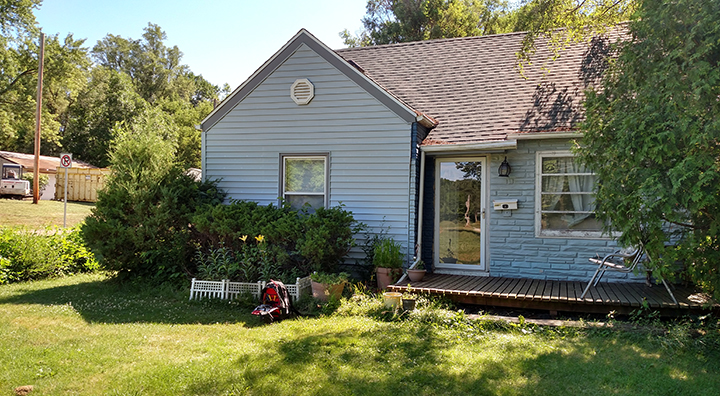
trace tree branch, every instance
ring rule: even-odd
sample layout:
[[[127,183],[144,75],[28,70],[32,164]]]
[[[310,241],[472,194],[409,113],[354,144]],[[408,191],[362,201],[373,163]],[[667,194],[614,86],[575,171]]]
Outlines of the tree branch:
[[[7,88],[0,92],[0,97],[6,94],[6,93],[10,91],[14,84],[16,84],[23,76],[34,73],[37,71],[34,69],[30,69],[25,71],[20,74],[12,81],[10,83]]]
[[[706,230],[709,228],[705,227],[699,227],[692,224],[690,224],[682,223],[670,220],[664,216],[660,217],[665,221],[671,224],[676,225],[683,227],[688,228],[695,230]]]
[[[608,7],[604,10],[600,16],[604,16],[606,14],[612,9],[616,7],[620,4],[622,0],[617,0],[614,4]]]

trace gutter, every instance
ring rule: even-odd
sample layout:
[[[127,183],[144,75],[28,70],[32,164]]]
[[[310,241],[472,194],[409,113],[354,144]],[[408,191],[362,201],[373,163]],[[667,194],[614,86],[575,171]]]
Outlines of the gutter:
[[[503,150],[512,149],[517,149],[517,140],[506,140],[490,141],[481,143],[457,144],[424,145],[420,147],[422,153],[459,153],[473,151]]]

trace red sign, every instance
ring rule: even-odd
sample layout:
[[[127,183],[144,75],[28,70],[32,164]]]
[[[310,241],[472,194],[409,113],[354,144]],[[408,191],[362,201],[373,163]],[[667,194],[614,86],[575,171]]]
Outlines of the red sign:
[[[72,154],[64,153],[60,155],[60,166],[64,168],[71,168],[72,166]]]

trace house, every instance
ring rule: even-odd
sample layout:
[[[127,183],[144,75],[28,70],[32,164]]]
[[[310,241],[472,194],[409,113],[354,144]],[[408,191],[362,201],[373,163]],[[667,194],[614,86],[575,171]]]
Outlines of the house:
[[[45,200],[49,200],[54,199],[56,187],[56,178],[57,170],[60,166],[60,158],[40,155],[39,158],[39,174],[48,176],[49,181],[46,187],[42,192],[40,199]],[[19,164],[23,166],[23,172],[27,174],[33,174],[35,167],[35,156],[32,154],[19,153],[6,151],[0,151],[0,162],[4,163]],[[72,160],[72,168],[79,168],[90,169],[96,167],[85,162],[77,160]]]
[[[424,263],[431,263],[436,273],[502,277],[587,281],[597,266],[588,263],[588,257],[613,251],[615,242],[600,232],[601,224],[594,218],[592,193],[596,178],[574,160],[571,147],[580,135],[577,128],[582,118],[583,90],[595,82],[604,69],[609,46],[606,39],[595,39],[589,44],[569,47],[554,62],[544,40],[539,42],[533,65],[526,65],[520,74],[516,58],[524,33],[436,40],[333,51],[303,28],[227,98],[202,123],[202,169],[206,178],[218,179],[231,198],[277,205],[281,197],[296,207],[308,202],[312,207],[343,205],[376,232],[383,229],[404,247],[409,265],[417,248]],[[608,274],[618,280],[638,280],[625,274]],[[361,256],[359,248],[349,260]]]

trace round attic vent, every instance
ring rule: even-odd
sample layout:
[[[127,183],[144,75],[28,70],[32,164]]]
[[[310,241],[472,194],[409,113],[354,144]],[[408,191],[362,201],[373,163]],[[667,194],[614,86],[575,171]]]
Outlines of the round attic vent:
[[[314,95],[314,85],[307,79],[298,79],[291,85],[291,98],[299,105],[306,105],[313,99]]]

